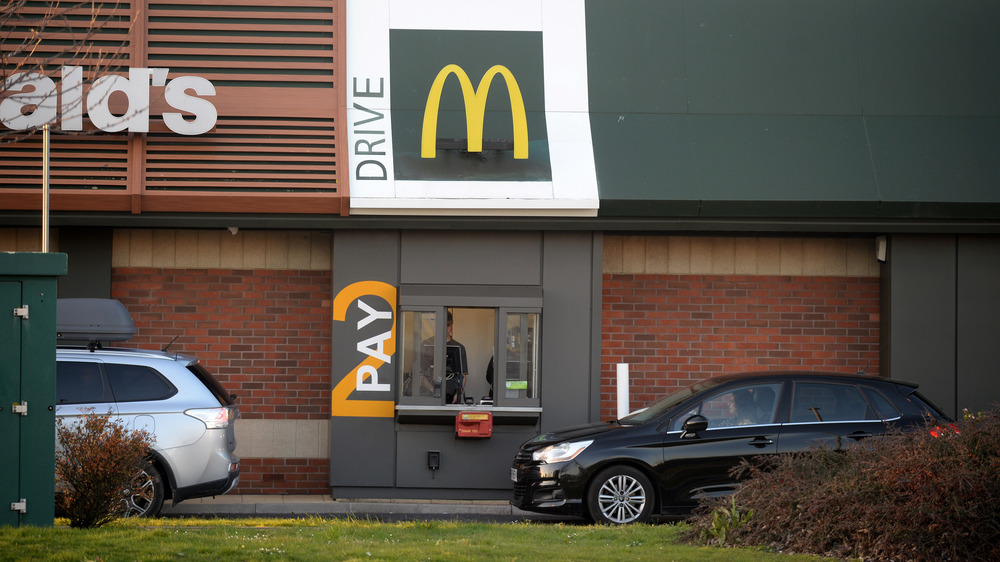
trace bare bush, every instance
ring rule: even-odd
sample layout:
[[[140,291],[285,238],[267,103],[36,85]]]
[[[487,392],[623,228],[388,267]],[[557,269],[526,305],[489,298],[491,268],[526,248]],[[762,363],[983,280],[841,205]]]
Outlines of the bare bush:
[[[79,423],[67,424],[57,418],[57,433],[60,445],[56,457],[56,485],[58,505],[70,520],[70,526],[76,528],[100,527],[123,514],[125,492],[145,463],[147,455],[152,446],[151,437],[147,431],[127,429],[122,421],[111,416],[88,412]]]
[[[768,546],[777,550],[870,560],[1000,560],[1000,414],[995,412],[971,417],[948,428],[929,426],[921,430],[871,439],[839,452],[821,448],[804,454],[780,455],[759,465],[744,462],[736,471],[747,478],[731,499],[706,501],[692,520],[691,540],[710,543],[718,533],[719,509],[753,514],[747,523],[724,531],[728,544]]]

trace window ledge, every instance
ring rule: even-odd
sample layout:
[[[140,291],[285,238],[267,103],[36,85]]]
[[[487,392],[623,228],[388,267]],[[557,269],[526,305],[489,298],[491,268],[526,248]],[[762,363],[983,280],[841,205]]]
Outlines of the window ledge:
[[[397,422],[404,423],[454,425],[456,416],[461,412],[488,412],[492,414],[495,425],[534,425],[538,420],[542,411],[541,407],[492,406],[484,405],[414,405],[396,404]]]

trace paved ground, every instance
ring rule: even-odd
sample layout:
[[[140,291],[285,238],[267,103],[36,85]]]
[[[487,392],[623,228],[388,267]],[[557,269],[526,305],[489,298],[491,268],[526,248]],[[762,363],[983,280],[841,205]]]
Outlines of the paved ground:
[[[551,516],[523,511],[515,508],[505,501],[493,500],[420,500],[334,499],[327,495],[229,495],[188,500],[175,506],[165,505],[161,513],[166,517],[203,516],[236,517],[296,517],[307,516],[368,518],[387,521],[439,519],[444,520],[491,521],[504,522],[523,521],[584,522],[578,518]]]

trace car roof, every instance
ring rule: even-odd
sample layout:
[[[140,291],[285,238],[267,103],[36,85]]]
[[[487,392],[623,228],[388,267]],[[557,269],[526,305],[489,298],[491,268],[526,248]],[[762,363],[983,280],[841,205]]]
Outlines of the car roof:
[[[708,380],[715,384],[719,384],[731,381],[763,379],[767,378],[784,380],[791,379],[799,379],[811,377],[820,377],[826,379],[835,379],[843,381],[876,381],[894,384],[899,384],[915,388],[919,385],[915,383],[898,379],[859,373],[844,373],[820,371],[790,370],[786,371],[752,371],[726,374],[712,377]]]
[[[187,364],[196,361],[196,358],[179,353],[137,348],[100,348],[91,350],[84,346],[57,346],[57,355],[70,355],[94,358],[107,357],[130,358],[153,360],[160,360],[181,362]]]

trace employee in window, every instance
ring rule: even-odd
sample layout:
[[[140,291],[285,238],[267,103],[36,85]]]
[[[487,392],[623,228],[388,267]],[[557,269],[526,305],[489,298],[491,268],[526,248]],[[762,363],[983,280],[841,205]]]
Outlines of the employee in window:
[[[465,380],[468,374],[467,352],[463,344],[454,339],[453,334],[454,329],[452,313],[448,311],[446,331],[446,403],[461,403],[464,399],[464,392]]]

